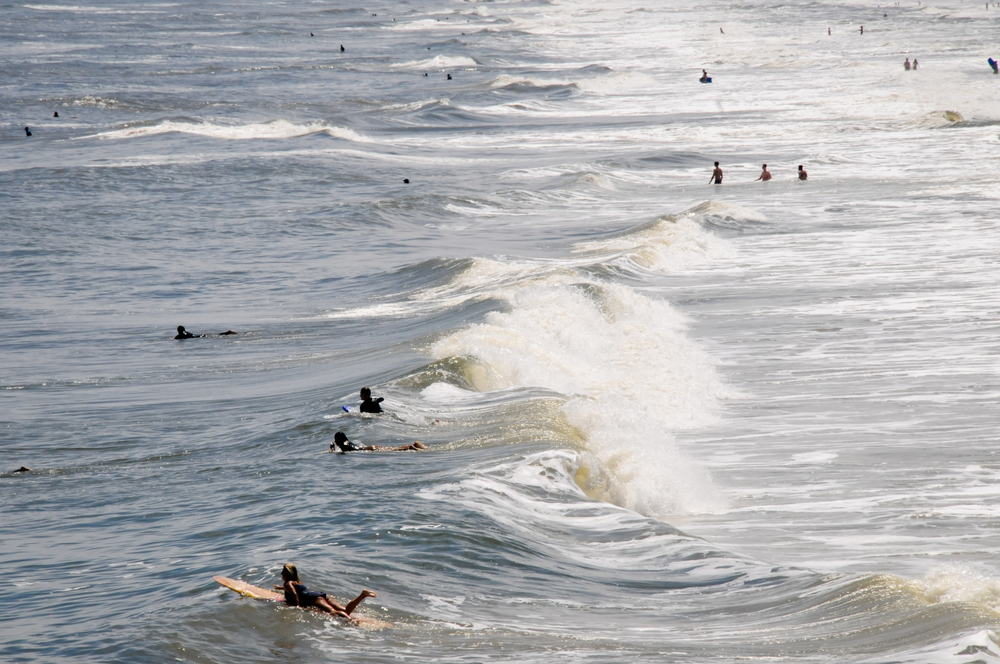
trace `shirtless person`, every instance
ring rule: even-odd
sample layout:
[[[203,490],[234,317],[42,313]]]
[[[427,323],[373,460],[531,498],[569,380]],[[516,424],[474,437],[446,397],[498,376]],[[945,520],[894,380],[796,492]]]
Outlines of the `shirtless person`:
[[[754,181],[769,181],[772,177],[770,173],[768,172],[766,163],[762,165],[762,174]]]
[[[798,179],[803,181],[808,179],[808,176],[802,165],[798,165]]]
[[[426,450],[427,446],[420,441],[416,441],[412,444],[395,447],[379,446],[359,446],[350,441],[343,432],[336,432],[334,441],[330,445],[330,451],[333,452],[339,449],[339,453],[345,453],[353,451],[419,451]]]
[[[721,184],[723,177],[723,172],[719,165],[719,161],[714,162],[715,167],[713,171],[712,175],[710,179],[710,184]]]

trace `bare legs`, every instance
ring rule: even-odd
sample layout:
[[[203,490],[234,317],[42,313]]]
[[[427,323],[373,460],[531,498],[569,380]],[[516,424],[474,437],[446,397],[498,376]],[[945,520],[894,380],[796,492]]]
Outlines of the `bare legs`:
[[[346,615],[351,615],[357,606],[365,599],[369,597],[377,597],[376,593],[365,588],[355,599],[351,600],[343,610]]]

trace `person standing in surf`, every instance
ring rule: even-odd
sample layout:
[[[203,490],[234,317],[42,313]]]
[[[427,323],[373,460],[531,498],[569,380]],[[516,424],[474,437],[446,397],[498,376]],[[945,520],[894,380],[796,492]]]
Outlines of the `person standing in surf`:
[[[804,170],[803,165],[798,165],[798,178],[800,181],[804,181],[808,179],[808,173]]]
[[[771,180],[772,176],[767,169],[767,164],[762,164],[762,174],[754,181],[767,181]]]
[[[305,585],[300,582],[298,571],[294,564],[288,563],[283,566],[281,577],[283,582],[282,586],[274,585],[275,590],[283,590],[286,603],[290,606],[297,606],[306,608],[315,607],[327,613],[348,619],[353,622],[357,622],[351,615],[355,609],[365,598],[377,596],[375,592],[365,589],[353,600],[348,603],[346,607],[330,599],[326,593],[315,591],[309,591]]]
[[[718,161],[714,162],[715,167],[712,173],[710,180],[710,184],[721,184],[723,179],[723,172]]]

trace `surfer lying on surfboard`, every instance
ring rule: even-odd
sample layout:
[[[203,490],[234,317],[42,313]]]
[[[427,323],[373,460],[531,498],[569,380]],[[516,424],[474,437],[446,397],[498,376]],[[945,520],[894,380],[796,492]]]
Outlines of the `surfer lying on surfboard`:
[[[412,444],[395,447],[381,446],[372,445],[368,446],[360,446],[350,442],[343,432],[336,432],[334,441],[330,445],[330,452],[339,451],[341,453],[345,453],[353,451],[421,451],[427,449],[427,445],[417,440]]]
[[[330,614],[339,616],[357,622],[351,615],[354,610],[365,598],[377,596],[375,592],[365,589],[353,600],[348,603],[346,607],[330,599],[326,593],[315,591],[310,591],[300,581],[297,569],[294,564],[289,563],[284,565],[281,574],[283,586],[274,585],[275,590],[283,590],[286,603],[290,606],[309,607],[315,607]]]

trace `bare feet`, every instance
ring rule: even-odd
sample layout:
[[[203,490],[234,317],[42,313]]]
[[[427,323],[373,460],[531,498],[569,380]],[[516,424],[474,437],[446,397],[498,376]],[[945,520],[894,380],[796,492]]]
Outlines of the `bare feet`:
[[[367,589],[363,589],[363,590],[360,595],[363,598],[373,597],[377,597],[377,594],[373,591],[371,591]]]
[[[420,441],[415,441],[412,445],[411,447],[415,450],[424,450],[428,449],[427,445],[423,443]]]

